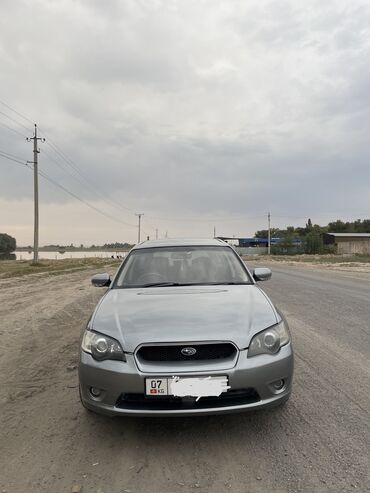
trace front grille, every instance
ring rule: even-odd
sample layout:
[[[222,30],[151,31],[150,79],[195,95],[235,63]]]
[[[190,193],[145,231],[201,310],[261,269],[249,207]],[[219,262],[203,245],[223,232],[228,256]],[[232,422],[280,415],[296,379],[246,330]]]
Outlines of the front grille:
[[[155,411],[166,410],[186,410],[212,408],[219,408],[231,406],[238,406],[257,402],[261,399],[255,389],[251,388],[234,390],[223,393],[217,397],[203,397],[196,401],[195,398],[165,397],[147,397],[143,394],[135,394],[129,393],[121,395],[116,403],[116,407],[123,409]]]
[[[165,345],[143,346],[138,350],[137,355],[141,360],[151,362],[165,362],[188,361],[211,360],[226,359],[234,357],[237,351],[235,346],[230,343],[211,343],[207,344],[175,345]],[[196,350],[195,354],[191,355],[184,355],[181,351],[185,348],[192,348]]]

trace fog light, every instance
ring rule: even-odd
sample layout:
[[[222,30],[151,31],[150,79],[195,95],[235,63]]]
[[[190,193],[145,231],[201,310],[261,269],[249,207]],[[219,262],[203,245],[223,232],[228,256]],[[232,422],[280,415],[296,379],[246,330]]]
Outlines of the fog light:
[[[101,394],[101,390],[97,388],[93,387],[90,387],[90,392],[93,397],[99,397]]]
[[[275,381],[273,384],[274,389],[276,390],[280,390],[284,387],[285,383],[284,379],[280,379],[280,380]]]

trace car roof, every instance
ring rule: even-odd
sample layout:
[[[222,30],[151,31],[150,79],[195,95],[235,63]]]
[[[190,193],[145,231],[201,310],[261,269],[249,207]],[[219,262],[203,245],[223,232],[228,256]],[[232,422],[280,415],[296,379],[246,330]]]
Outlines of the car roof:
[[[211,239],[203,238],[179,238],[177,239],[171,239],[151,240],[147,240],[136,245],[133,249],[142,249],[147,248],[162,247],[201,246],[230,246],[225,242],[216,238],[209,238]]]

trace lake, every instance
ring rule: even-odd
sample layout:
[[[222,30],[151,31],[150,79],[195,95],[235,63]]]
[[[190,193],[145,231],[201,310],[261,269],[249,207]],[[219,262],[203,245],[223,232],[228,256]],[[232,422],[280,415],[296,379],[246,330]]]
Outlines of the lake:
[[[101,251],[76,251],[70,252],[60,253],[56,251],[39,251],[39,259],[57,259],[92,258],[111,258],[112,256],[115,258],[124,258],[127,254],[127,252]],[[17,251],[13,253],[16,257],[16,260],[33,260],[33,252],[21,251]]]

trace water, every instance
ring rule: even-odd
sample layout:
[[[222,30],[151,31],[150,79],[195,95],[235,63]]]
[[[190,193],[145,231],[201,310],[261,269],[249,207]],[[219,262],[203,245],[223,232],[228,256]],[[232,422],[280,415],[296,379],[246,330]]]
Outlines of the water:
[[[50,259],[55,260],[64,259],[87,258],[110,258],[113,256],[116,260],[117,256],[123,259],[127,254],[127,252],[103,251],[77,251],[61,253],[56,251],[39,251],[39,259]],[[33,252],[21,251],[15,251],[15,260],[33,260]]]

